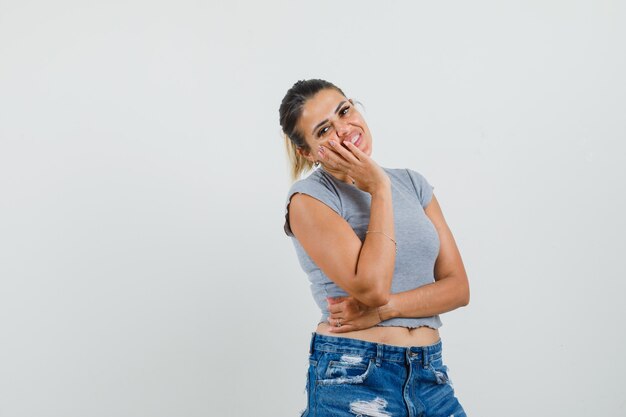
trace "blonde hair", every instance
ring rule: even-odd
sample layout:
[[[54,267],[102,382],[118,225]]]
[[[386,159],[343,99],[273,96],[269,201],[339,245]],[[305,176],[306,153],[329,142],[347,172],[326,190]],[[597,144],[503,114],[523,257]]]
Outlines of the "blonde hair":
[[[283,133],[287,156],[289,161],[290,171],[290,177],[293,182],[297,181],[303,174],[308,172],[313,169],[314,164],[299,153],[298,154],[297,148],[293,141],[289,137],[289,136]]]

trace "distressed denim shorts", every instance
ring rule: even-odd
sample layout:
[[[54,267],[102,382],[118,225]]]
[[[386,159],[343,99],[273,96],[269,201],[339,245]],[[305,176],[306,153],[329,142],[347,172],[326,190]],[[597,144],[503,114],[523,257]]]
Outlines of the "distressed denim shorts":
[[[455,396],[453,386],[448,374],[448,368],[443,362],[441,340],[432,345],[416,347],[404,347],[376,343],[350,338],[321,335],[314,332],[311,339],[309,354],[309,367],[307,375],[307,407],[300,417],[339,417],[343,416],[410,417],[461,417],[466,415],[461,405]]]

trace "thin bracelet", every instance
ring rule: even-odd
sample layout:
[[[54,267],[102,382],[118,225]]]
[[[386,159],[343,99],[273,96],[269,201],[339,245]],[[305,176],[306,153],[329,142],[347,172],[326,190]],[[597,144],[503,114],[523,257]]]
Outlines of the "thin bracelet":
[[[367,230],[366,233],[380,233],[387,237],[388,238],[394,243],[395,246],[395,250],[397,254],[397,244],[395,240],[385,233],[381,231],[373,231]]]

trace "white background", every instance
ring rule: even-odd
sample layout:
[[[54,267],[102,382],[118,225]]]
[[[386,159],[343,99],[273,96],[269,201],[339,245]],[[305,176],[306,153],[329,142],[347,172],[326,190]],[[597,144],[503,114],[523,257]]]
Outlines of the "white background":
[[[0,1],[0,417],[247,416],[296,416],[305,406],[304,388],[309,337],[319,316],[290,241],[282,231],[288,171],[278,120],[278,106],[286,90],[299,78],[330,79],[363,104],[374,139],[374,159],[384,166],[414,168],[431,182],[462,254],[471,284],[470,306],[442,316],[444,351],[457,394],[470,417],[626,415],[624,343],[626,163],[626,8],[619,1],[454,1],[336,2],[78,1]]]

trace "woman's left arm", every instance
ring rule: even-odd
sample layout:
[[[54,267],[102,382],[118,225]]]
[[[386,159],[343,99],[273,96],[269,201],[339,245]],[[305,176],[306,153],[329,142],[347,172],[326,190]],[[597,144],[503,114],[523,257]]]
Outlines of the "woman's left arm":
[[[435,282],[405,292],[394,294],[387,305],[380,307],[379,312],[382,320],[397,317],[425,317],[443,313],[468,305],[470,297],[469,283],[462,259],[452,234],[445,220],[440,205],[433,194],[431,201],[424,210],[438,232],[440,243],[440,250],[434,266],[434,272]]]
[[[398,317],[426,317],[444,313],[469,304],[470,295],[469,283],[460,253],[457,247],[453,236],[445,220],[440,206],[433,193],[432,199],[424,210],[427,215],[437,230],[440,242],[440,249],[434,268],[435,282],[404,292],[392,294],[388,303],[376,309],[361,305],[350,297],[333,300],[329,300],[330,322],[334,323],[337,318],[341,318],[344,323],[349,325],[332,329],[337,333],[370,327],[381,321]]]

